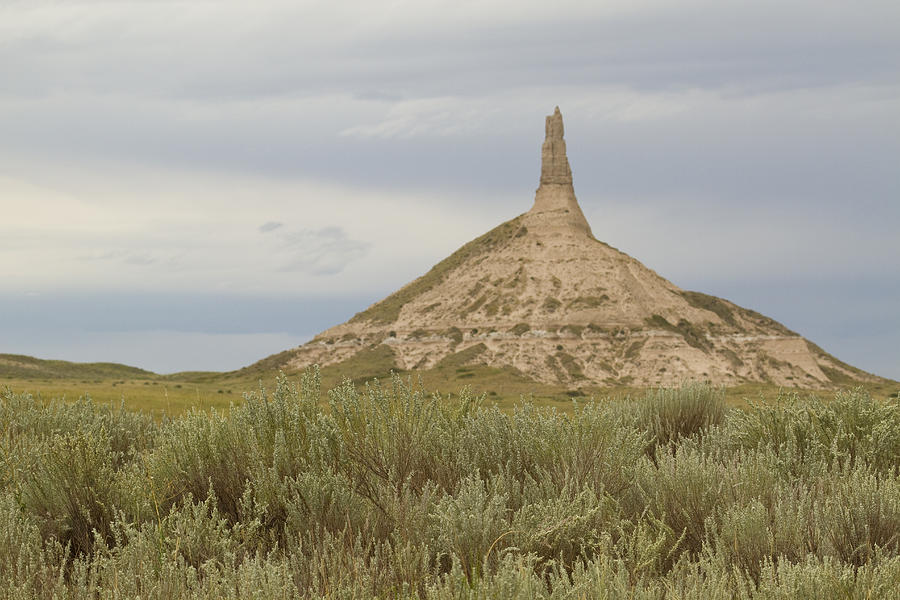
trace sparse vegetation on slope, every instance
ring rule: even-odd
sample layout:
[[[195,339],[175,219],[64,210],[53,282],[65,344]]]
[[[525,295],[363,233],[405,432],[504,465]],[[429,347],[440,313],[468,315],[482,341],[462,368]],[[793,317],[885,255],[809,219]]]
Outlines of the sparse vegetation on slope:
[[[523,403],[509,416],[467,393],[454,402],[428,395],[397,378],[359,388],[348,382],[323,395],[317,371],[310,371],[296,384],[281,378],[273,390],[260,389],[224,413],[196,412],[160,423],[138,413],[81,402],[40,404],[29,396],[3,392],[0,405],[0,598],[104,597],[181,598],[206,597],[611,598],[697,598],[890,597],[900,585],[900,402],[877,402],[861,391],[841,393],[829,401],[784,394],[777,403],[728,410],[721,389],[694,385],[623,399],[577,404],[569,415]]]
[[[711,346],[705,334],[701,329],[684,319],[680,319],[677,325],[673,325],[666,319],[660,315],[655,314],[645,321],[648,326],[655,327],[678,334],[683,337],[686,343],[691,346],[704,351],[708,351]]]
[[[525,230],[519,225],[522,218],[518,217],[502,224],[465,245],[448,257],[437,264],[425,274],[366,310],[355,315],[350,322],[371,321],[375,323],[388,324],[396,321],[403,306],[408,302],[443,282],[447,275],[460,265],[481,255],[495,250]]]
[[[781,334],[787,336],[798,336],[798,334],[777,321],[750,309],[742,308],[740,310],[743,317],[748,320],[762,327],[772,329]]]
[[[717,315],[726,323],[732,326],[737,325],[732,309],[726,302],[719,298],[698,292],[688,291],[682,291],[681,294],[693,307],[713,312]]]

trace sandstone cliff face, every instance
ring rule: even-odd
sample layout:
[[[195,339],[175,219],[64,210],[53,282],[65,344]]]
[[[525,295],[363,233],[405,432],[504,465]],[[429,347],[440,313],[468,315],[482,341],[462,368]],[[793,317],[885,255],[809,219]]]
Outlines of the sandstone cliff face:
[[[672,385],[692,378],[727,384],[759,380],[788,386],[819,387],[838,381],[878,379],[839,361],[775,321],[722,299],[680,289],[631,257],[595,239],[575,197],[565,144],[562,117],[558,108],[547,118],[540,183],[532,209],[470,242],[416,280],[346,322],[328,330],[294,351],[288,367],[301,368],[314,363],[325,365],[344,361],[362,350],[386,346],[392,350],[398,369],[427,369],[454,355],[471,363],[513,367],[537,381],[578,386],[611,384]]]

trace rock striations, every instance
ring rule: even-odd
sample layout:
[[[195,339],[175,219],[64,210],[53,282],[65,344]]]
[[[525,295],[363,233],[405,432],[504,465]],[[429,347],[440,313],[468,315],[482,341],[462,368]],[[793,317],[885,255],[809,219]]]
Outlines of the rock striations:
[[[289,353],[287,368],[302,368],[315,362],[323,366],[344,361],[363,351],[387,350],[398,369],[430,369],[452,358],[457,363],[512,367],[533,380],[577,387],[624,384],[637,386],[677,384],[687,379],[701,379],[728,385],[752,381],[807,387],[879,379],[835,359],[810,342],[771,319],[722,299],[680,289],[635,259],[595,239],[575,197],[570,166],[567,159],[562,116],[558,108],[547,118],[540,183],[532,209],[474,240],[395,293]]]

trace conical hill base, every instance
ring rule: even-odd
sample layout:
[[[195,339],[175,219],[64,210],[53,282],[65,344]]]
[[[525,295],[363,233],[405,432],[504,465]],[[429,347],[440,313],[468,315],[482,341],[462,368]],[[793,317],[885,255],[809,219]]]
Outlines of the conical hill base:
[[[713,296],[682,290],[633,258],[595,239],[574,194],[563,138],[562,118],[558,111],[547,119],[547,138],[544,143],[541,181],[532,210],[503,224],[467,244],[419,278],[340,325],[326,331],[291,353],[286,367],[299,369],[312,364],[327,365],[349,360],[361,353],[375,351],[401,369],[429,369],[449,361],[514,369],[532,380],[571,386],[623,385],[644,386],[678,384],[689,378],[724,384],[755,382],[815,388],[851,381],[877,381],[876,377],[846,365],[773,320]]]

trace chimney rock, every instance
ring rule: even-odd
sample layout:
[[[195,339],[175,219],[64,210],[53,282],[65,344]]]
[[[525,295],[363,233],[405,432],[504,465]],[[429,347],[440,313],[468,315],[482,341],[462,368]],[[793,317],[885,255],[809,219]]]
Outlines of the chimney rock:
[[[542,147],[542,163],[540,185],[536,193],[534,205],[528,214],[532,223],[529,227],[536,226],[541,230],[565,235],[578,234],[586,234],[592,238],[591,229],[580,208],[575,196],[571,170],[567,159],[562,114],[557,106],[553,114],[546,117],[545,138]]]
[[[566,144],[564,140],[564,129],[562,117],[558,106],[552,115],[546,117],[545,134],[545,140],[542,147],[542,159],[541,184],[572,184],[572,175],[566,154]]]

